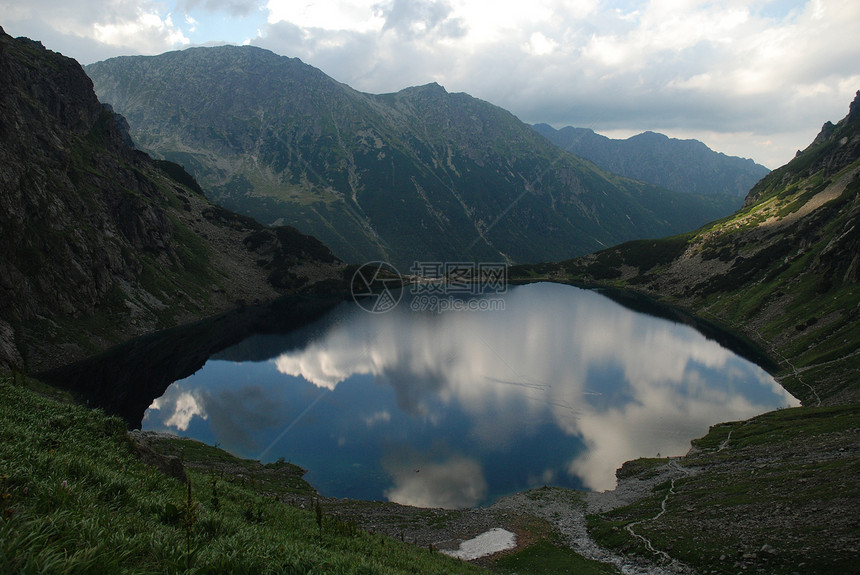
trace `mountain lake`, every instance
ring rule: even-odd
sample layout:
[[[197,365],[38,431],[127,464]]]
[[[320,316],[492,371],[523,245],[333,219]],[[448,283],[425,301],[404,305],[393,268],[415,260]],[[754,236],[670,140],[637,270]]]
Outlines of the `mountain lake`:
[[[632,458],[682,455],[712,424],[748,418],[772,409],[799,404],[765,370],[687,325],[632,310],[597,292],[559,284],[538,283],[448,300],[450,310],[425,309],[426,300],[405,290],[398,304],[385,313],[370,313],[352,301],[342,303],[315,321],[284,334],[255,334],[213,355],[194,374],[174,382],[145,410],[141,429],[169,432],[218,445],[237,456],[269,462],[282,458],[309,470],[306,478],[323,496],[392,501],[415,506],[457,508],[485,505],[506,494],[546,484],[599,491],[614,488],[616,469]]]

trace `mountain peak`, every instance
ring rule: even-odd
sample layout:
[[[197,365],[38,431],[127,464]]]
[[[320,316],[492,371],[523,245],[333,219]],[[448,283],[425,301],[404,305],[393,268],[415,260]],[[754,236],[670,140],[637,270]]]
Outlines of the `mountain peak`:
[[[446,89],[435,81],[424,85],[419,87],[424,89],[436,91],[440,91],[444,93],[447,93]]]
[[[659,141],[666,141],[670,139],[669,137],[663,134],[655,132],[648,130],[630,138],[631,139],[637,139]]]
[[[436,81],[387,94],[363,94],[309,66],[287,65],[285,59],[246,66],[240,57],[232,59],[219,52],[199,50],[193,60],[162,56],[118,62],[100,62],[87,67],[101,97],[129,119],[138,147],[185,166],[217,201],[267,222],[285,222],[318,236],[345,260],[356,263],[384,259],[398,266],[420,261],[539,261],[583,253],[627,239],[682,231],[729,212],[734,205],[678,195],[637,182],[625,182],[558,150],[506,110],[464,93],[450,93]]]
[[[447,90],[435,81],[427,84],[406,88],[400,92],[405,93],[409,93],[423,95],[427,95],[439,97],[448,95]]]
[[[795,158],[777,171],[782,181],[796,181],[821,170],[825,177],[834,174],[860,158],[860,91],[857,91],[854,100],[850,103],[848,115],[835,124],[830,121],[824,123],[819,133],[809,146],[796,154]],[[763,186],[756,186],[758,193],[747,199],[747,204],[761,196],[761,189],[774,184],[762,181]]]
[[[853,120],[860,116],[860,90],[856,91],[855,99],[849,104],[849,112],[848,119]]]

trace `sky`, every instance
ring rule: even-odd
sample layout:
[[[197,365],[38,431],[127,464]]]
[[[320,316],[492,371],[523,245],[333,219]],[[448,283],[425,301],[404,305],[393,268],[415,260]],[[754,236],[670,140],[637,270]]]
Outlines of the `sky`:
[[[718,152],[750,158],[772,169],[781,166],[812,141],[824,122],[842,120],[860,85],[860,3],[855,0],[675,0],[265,0],[0,0],[0,24],[9,35],[29,37],[84,64],[122,55],[151,55],[198,45],[252,44],[285,56],[296,57],[355,89],[374,94],[437,81],[450,92],[465,92],[511,111],[523,122],[588,128],[617,139],[650,130],[678,138],[696,138]]]

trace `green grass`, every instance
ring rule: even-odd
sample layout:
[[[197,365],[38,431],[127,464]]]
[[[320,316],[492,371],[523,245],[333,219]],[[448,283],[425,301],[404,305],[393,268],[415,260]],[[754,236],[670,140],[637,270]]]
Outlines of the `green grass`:
[[[856,480],[860,471],[860,461],[850,453],[860,426],[860,410],[856,404],[830,407],[782,409],[747,420],[713,426],[706,436],[692,443],[699,451],[686,457],[689,466],[706,472],[676,479],[671,494],[666,483],[655,487],[654,493],[630,505],[588,518],[589,533],[598,544],[621,552],[656,558],[638,539],[633,538],[625,527],[635,522],[634,531],[650,540],[654,547],[705,573],[736,573],[745,568],[770,573],[794,573],[804,561],[821,573],[843,573],[856,561],[851,549],[856,545],[855,512],[860,490]],[[657,518],[665,497],[667,511]],[[766,546],[777,549],[774,553],[760,551]],[[643,476],[631,471],[631,481]],[[647,476],[647,465],[637,471]]]
[[[650,477],[656,474],[658,469],[666,464],[666,459],[660,458],[640,458],[623,463],[622,467],[615,472],[618,479],[623,479],[629,476],[638,476],[642,478]]]
[[[692,445],[700,449],[715,449],[731,434],[730,442],[733,448],[766,445],[774,441],[774,437],[778,437],[783,441],[802,437],[806,435],[818,435],[837,432],[854,427],[860,427],[860,410],[855,404],[830,407],[802,407],[772,411],[743,422],[714,426],[705,437],[691,441]]]
[[[274,495],[299,494],[315,497],[316,491],[303,478],[306,471],[298,466],[280,459],[264,465],[257,461],[238,458],[219,448],[191,439],[177,437],[158,441],[153,447],[159,454],[178,457],[186,466],[233,483],[250,484],[256,491]],[[230,477],[224,474],[225,469],[231,470]]]
[[[258,494],[248,486],[215,480],[207,473],[188,471],[192,490],[137,460],[122,421],[74,404],[62,403],[3,378],[0,382],[0,573],[477,573],[481,570],[471,565],[356,529],[354,525],[323,515],[321,529],[313,512],[294,508]]]
[[[498,560],[495,565],[500,572],[515,574],[529,573],[539,575],[569,574],[574,573],[578,575],[607,575],[620,573],[614,566],[587,559],[566,548],[558,546],[545,539],[516,553],[505,556]]]

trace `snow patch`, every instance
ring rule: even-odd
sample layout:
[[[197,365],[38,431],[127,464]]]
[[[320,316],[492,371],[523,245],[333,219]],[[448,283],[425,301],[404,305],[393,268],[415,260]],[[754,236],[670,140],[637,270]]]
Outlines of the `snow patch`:
[[[467,560],[475,559],[503,551],[516,548],[516,538],[515,534],[504,529],[500,528],[494,528],[479,535],[474,538],[461,542],[458,549],[454,550],[440,550],[440,552],[452,557]]]

